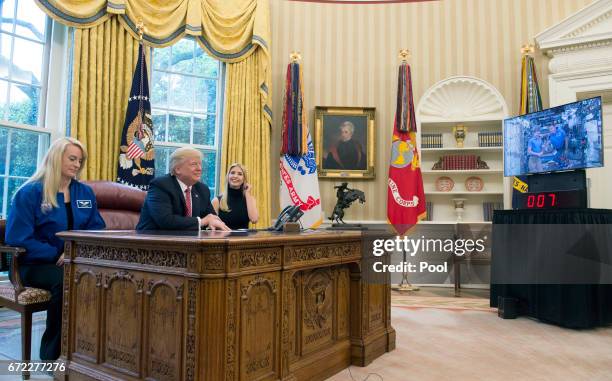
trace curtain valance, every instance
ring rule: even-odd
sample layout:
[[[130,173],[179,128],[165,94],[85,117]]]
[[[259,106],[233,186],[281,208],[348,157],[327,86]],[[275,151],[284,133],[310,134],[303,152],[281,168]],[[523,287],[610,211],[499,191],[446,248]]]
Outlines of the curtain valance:
[[[87,0],[36,0],[37,4],[52,18],[64,24],[81,29],[93,28],[112,17],[117,17],[120,23],[134,38],[138,38],[137,25],[141,20],[145,27],[144,40],[147,45],[155,47],[164,47],[172,44],[186,35],[194,36],[196,40],[210,55],[224,62],[239,62],[252,54],[259,47],[264,53],[258,75],[264,111],[271,123],[271,106],[268,91],[271,80],[269,67],[270,63],[269,46],[270,37],[269,0]]]
[[[87,1],[77,0],[36,0],[40,7],[51,17],[65,24],[78,28],[89,28],[100,24],[113,15],[118,15],[121,23],[137,38],[136,24],[141,20],[146,28],[144,38],[149,46],[160,47],[171,45],[185,35],[191,35],[203,40],[210,48],[212,53],[220,59],[231,60],[246,55],[253,45],[259,45],[266,49],[269,41],[269,0],[91,0]]]

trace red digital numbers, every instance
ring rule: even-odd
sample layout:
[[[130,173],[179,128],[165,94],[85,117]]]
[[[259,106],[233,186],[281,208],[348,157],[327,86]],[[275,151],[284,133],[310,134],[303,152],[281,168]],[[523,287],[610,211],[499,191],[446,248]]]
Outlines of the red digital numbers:
[[[528,195],[527,200],[527,208],[537,208],[552,207],[556,206],[557,198],[555,193],[550,193],[546,194]]]

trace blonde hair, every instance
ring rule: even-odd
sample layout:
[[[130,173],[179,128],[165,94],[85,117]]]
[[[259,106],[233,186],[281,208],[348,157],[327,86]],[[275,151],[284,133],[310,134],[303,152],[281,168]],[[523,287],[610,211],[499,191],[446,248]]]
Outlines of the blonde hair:
[[[87,152],[83,144],[76,139],[69,137],[63,137],[56,140],[52,143],[44,157],[41,165],[34,174],[19,189],[30,183],[41,182],[43,190],[43,197],[41,207],[43,211],[58,207],[57,194],[59,191],[62,174],[62,162],[64,153],[67,147],[71,145],[77,146],[82,151],[82,160],[81,165],[77,173],[77,178],[85,166],[87,156]]]
[[[194,157],[198,157],[200,161],[204,158],[200,150],[190,147],[182,147],[175,150],[170,156],[170,160],[169,165],[171,175],[175,175],[175,170],[178,165],[184,160],[188,158]]]
[[[243,173],[243,185],[247,183],[247,171],[243,165],[239,163],[232,163],[229,167],[226,176],[226,180],[225,193],[226,197],[222,194],[220,198],[219,209],[225,212],[229,212],[231,211],[228,204],[227,200],[227,196],[229,193],[229,177],[230,173],[233,168],[237,167],[241,169]]]

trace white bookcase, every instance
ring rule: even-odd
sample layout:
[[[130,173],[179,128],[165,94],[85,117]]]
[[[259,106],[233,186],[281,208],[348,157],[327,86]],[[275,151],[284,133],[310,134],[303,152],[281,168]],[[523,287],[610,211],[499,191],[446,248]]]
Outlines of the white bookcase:
[[[442,80],[429,89],[421,99],[417,108],[418,137],[426,201],[433,204],[433,220],[423,222],[431,224],[450,223],[458,222],[454,199],[465,199],[462,221],[466,223],[480,223],[484,222],[483,202],[502,203],[509,208],[511,194],[510,181],[503,178],[503,147],[480,147],[478,141],[478,132],[503,132],[503,119],[508,116],[507,105],[500,93],[492,85],[478,78],[462,76]],[[487,164],[490,169],[458,170],[432,170],[433,165],[444,155],[476,155]],[[421,134],[442,134],[442,148],[422,148]],[[458,147],[453,132],[453,126],[463,124],[468,129],[462,147]],[[473,176],[481,178],[484,184],[482,191],[468,191],[465,186],[466,179]],[[436,180],[443,176],[451,178],[455,184],[451,191],[440,191],[436,189]]]

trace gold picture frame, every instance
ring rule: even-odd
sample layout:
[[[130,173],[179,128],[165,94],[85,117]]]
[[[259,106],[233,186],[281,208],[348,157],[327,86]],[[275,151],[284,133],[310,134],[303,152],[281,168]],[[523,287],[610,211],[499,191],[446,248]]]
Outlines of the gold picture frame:
[[[375,156],[374,152],[375,146],[375,107],[338,107],[316,106],[315,111],[315,135],[314,139],[318,176],[322,178],[346,178],[375,179]]]

